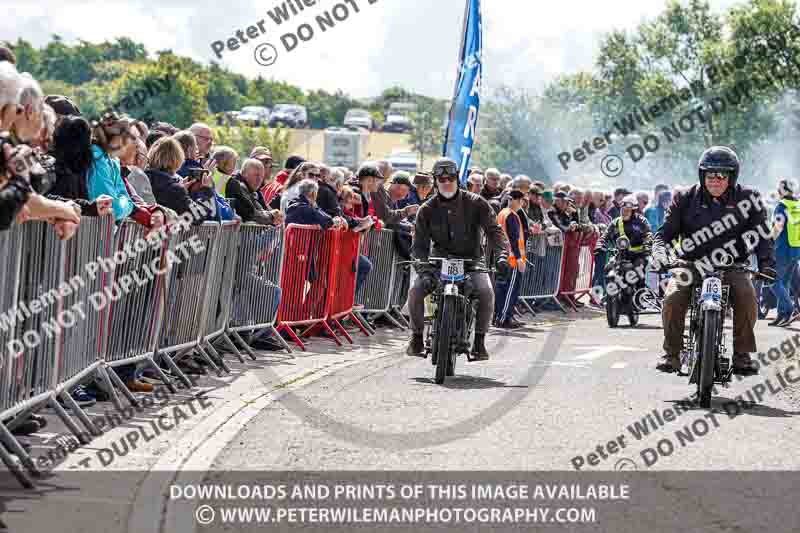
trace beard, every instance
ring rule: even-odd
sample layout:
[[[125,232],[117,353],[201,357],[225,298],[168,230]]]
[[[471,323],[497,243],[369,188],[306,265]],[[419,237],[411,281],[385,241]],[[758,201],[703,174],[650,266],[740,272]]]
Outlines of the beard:
[[[452,192],[446,192],[440,189],[438,192],[441,195],[446,199],[450,199],[454,197],[459,189],[455,188]]]

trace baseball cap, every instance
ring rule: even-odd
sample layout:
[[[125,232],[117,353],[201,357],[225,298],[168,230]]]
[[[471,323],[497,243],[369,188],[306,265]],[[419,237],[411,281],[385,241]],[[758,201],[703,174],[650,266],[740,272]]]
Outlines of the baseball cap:
[[[553,192],[549,190],[545,191],[543,191],[542,196],[544,200],[548,203],[552,203],[554,198],[553,197]]]
[[[250,158],[259,159],[259,160],[263,158],[268,158],[272,161],[272,155],[270,149],[266,147],[261,146],[257,146],[252,150],[250,154]]]
[[[568,198],[567,194],[562,191],[560,191],[552,195],[556,199],[560,199],[565,200]]]
[[[529,190],[529,194],[542,195],[544,191],[538,186],[534,185],[532,186],[531,186]]]
[[[614,196],[621,195],[627,195],[632,194],[632,192],[625,188],[616,188],[614,192]]]
[[[392,176],[391,180],[391,184],[396,185],[404,185],[410,188],[412,185],[409,173],[402,171],[396,171]]]
[[[433,178],[431,174],[419,172],[413,177],[413,185],[432,185],[433,181]]]

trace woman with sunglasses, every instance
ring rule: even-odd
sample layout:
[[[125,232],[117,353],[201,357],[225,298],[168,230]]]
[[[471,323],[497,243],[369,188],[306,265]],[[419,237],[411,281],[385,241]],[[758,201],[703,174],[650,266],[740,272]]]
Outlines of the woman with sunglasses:
[[[737,263],[749,263],[751,253],[757,255],[759,272],[774,278],[776,261],[765,212],[758,193],[737,183],[740,172],[740,159],[732,149],[722,146],[714,146],[703,153],[698,164],[699,183],[673,199],[664,221],[654,237],[653,257],[657,264],[668,265],[667,248],[676,239],[680,241],[681,258],[687,261],[707,261],[714,265],[720,262],[719,256],[726,253]],[[754,329],[758,315],[755,290],[747,272],[732,272],[725,275],[732,291],[734,312],[733,329],[733,374],[751,375],[759,373],[749,354],[756,351]],[[665,372],[677,372],[681,365],[679,355],[683,347],[684,323],[691,297],[692,283],[680,283],[674,275],[667,285],[663,304],[662,321],[665,335],[664,346],[665,354],[656,369]],[[745,234],[757,236],[754,243],[747,238]]]
[[[492,209],[488,202],[480,196],[460,189],[458,182],[459,170],[455,160],[442,158],[435,162],[432,173],[437,185],[437,193],[420,207],[417,214],[412,250],[413,259],[426,262],[429,257],[442,257],[455,256],[476,261],[475,265],[481,265],[485,257],[481,247],[482,237],[485,232],[498,260],[498,268],[504,272],[509,271],[507,241]],[[418,276],[409,292],[409,308],[412,336],[406,352],[410,356],[425,357],[423,334],[424,326],[424,299],[435,287],[437,272],[430,267],[419,267]],[[494,311],[494,293],[488,274],[484,272],[470,272],[470,277],[479,302],[472,353],[473,360],[489,360],[489,355],[484,344],[485,336],[489,329]]]
[[[280,196],[280,209],[285,215],[289,204],[292,200],[297,199],[300,195],[298,187],[299,183],[304,179],[312,179],[317,182],[320,177],[319,167],[314,162],[304,162],[293,170],[284,184],[282,192]]]

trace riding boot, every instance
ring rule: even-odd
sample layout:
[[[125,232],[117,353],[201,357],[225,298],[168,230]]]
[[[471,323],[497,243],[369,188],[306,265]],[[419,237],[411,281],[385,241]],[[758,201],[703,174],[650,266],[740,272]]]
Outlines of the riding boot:
[[[755,375],[759,372],[757,363],[752,360],[749,354],[745,353],[734,353],[733,358],[733,374],[745,376]]]
[[[681,367],[681,363],[680,358],[678,354],[665,354],[661,359],[659,363],[656,367],[656,369],[662,372],[669,373],[674,373],[679,371]]]
[[[407,348],[406,353],[408,356],[412,356],[426,358],[423,335],[421,334],[413,334],[412,338]]]
[[[476,333],[474,339],[473,347],[471,353],[470,361],[485,361],[489,359],[489,355],[485,347],[484,340],[485,342],[485,334]]]

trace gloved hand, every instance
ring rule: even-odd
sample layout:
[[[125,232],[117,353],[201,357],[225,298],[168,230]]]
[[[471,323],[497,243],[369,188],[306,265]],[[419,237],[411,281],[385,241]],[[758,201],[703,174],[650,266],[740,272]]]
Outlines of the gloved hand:
[[[497,271],[499,275],[503,277],[507,277],[511,272],[511,268],[507,257],[503,255],[503,256],[499,257],[496,264]]]
[[[759,265],[759,271],[760,273],[773,279],[774,281],[777,277],[777,273],[775,269],[771,267]]]

